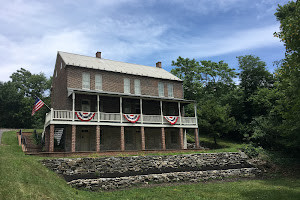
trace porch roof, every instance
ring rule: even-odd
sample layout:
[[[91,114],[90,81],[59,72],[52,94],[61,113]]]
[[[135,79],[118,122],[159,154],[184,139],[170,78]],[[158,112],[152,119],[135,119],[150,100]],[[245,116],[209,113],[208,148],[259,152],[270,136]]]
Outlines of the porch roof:
[[[187,100],[178,98],[162,97],[146,95],[127,94],[123,93],[112,92],[95,90],[91,90],[72,88],[68,88],[68,95],[69,97],[72,93],[83,94],[97,95],[97,94],[105,96],[106,96],[125,97],[143,99],[156,100],[174,101],[177,102],[189,103],[193,103],[196,101],[192,100]]]

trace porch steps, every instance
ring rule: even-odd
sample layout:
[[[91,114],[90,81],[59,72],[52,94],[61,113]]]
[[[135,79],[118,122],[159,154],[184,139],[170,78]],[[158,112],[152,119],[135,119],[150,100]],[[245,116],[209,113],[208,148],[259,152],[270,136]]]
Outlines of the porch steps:
[[[23,136],[26,140],[26,150],[24,151],[29,152],[41,152],[42,150],[42,145],[40,144],[37,145],[35,142],[34,138],[33,137],[33,133],[31,132],[23,132],[23,134],[22,132]]]
[[[57,141],[58,146],[59,145],[64,131],[64,128],[55,128],[54,133],[54,137]]]

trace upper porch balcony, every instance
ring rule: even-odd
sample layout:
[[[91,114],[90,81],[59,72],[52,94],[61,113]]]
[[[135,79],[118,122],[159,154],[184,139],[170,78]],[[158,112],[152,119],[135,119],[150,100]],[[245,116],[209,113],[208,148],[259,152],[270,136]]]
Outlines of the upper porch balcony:
[[[72,109],[68,109],[60,110],[51,108],[50,112],[46,114],[45,125],[54,124],[86,125],[98,125],[121,126],[133,126],[156,127],[169,127],[192,128],[197,128],[196,106],[194,106],[195,113],[193,117],[184,117],[184,106],[194,102],[181,99],[153,98],[140,96],[140,97],[121,94],[108,94],[77,91],[73,91],[71,96],[69,94],[69,105],[72,105]],[[124,115],[132,115],[138,118],[134,123],[128,120],[128,116]],[[165,118],[174,117],[176,122],[172,124]],[[82,118],[82,115],[88,115],[88,119],[86,120]]]

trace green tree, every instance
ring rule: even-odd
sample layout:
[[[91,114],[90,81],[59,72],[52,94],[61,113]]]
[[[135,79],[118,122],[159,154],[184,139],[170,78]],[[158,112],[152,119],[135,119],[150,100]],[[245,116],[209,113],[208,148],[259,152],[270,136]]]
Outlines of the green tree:
[[[243,112],[241,118],[241,123],[250,123],[254,117],[262,115],[264,112],[264,110],[258,110],[253,104],[250,97],[261,88],[272,88],[274,81],[273,76],[266,68],[266,63],[259,58],[252,55],[246,55],[244,56],[238,56],[239,67],[240,71],[241,71],[239,75],[240,81],[240,86],[244,94],[243,97]]]
[[[45,113],[48,112],[48,108],[45,106],[40,109],[34,116],[31,116],[32,109],[35,101],[35,96],[39,97],[48,105],[50,105],[50,96],[49,98],[50,90],[51,78],[47,79],[43,73],[37,74],[33,74],[27,70],[23,68],[19,69],[10,76],[12,80],[5,83],[0,83],[0,109],[1,113],[3,113],[0,117],[0,127],[21,128],[42,128],[44,121],[45,117]]]
[[[286,48],[285,59],[282,60],[275,76],[278,78],[278,88],[282,93],[281,97],[278,101],[278,105],[276,105],[276,109],[280,111],[281,116],[283,119],[280,129],[282,140],[287,150],[294,152],[300,152],[300,133],[299,135],[300,129],[300,82],[300,35],[300,1],[295,2],[291,1],[286,4],[282,6],[279,5],[275,14],[275,15],[280,23],[280,31],[274,33],[274,36],[280,38],[284,44]]]
[[[183,58],[179,56],[176,61],[172,61],[172,66],[176,66],[171,71],[172,74],[183,80],[183,84],[184,94],[186,99],[195,100],[199,96],[202,85],[201,81],[202,79],[200,71],[200,64],[195,59]]]

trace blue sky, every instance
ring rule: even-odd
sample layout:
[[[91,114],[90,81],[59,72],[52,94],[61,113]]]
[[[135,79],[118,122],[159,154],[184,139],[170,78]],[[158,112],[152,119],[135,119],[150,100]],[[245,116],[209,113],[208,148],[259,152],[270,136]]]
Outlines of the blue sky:
[[[251,54],[258,56],[267,63],[267,67],[270,71],[274,70],[273,62],[284,58],[284,46],[278,39],[273,37],[273,32],[280,30],[274,14],[278,4],[282,5],[287,3],[287,0],[159,0],[106,0],[90,1],[68,0],[53,1],[13,0],[8,1],[0,0],[0,22],[1,26],[0,33],[0,81],[8,81],[11,74],[22,67],[29,70],[33,73],[43,72],[48,76],[52,75],[57,51],[62,51],[91,56],[95,56],[96,51],[102,51],[102,58],[151,66],[155,66],[156,61],[161,61],[164,69],[171,71],[171,61],[181,56],[201,60],[226,61],[232,69],[238,67],[236,56]]]

